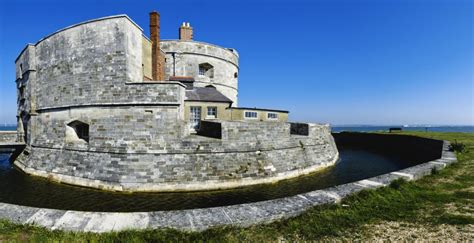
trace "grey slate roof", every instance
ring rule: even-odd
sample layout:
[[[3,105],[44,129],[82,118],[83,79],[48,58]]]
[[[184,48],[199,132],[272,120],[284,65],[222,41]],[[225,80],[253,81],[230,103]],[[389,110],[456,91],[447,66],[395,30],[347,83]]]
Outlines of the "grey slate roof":
[[[194,87],[194,89],[190,90],[186,90],[185,96],[186,94],[185,100],[188,101],[196,101],[219,102],[232,103],[232,100],[231,100],[221,93],[214,88],[212,87]]]

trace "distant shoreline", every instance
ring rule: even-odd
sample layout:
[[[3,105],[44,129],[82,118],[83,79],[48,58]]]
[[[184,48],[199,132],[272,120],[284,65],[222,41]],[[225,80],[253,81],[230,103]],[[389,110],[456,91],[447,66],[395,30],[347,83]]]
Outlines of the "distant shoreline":
[[[474,133],[474,126],[411,126],[405,127],[401,125],[385,126],[379,126],[365,125],[363,126],[332,126],[332,131],[335,132],[349,131],[356,132],[368,132],[383,131],[387,131],[391,128],[400,128],[404,131],[416,131],[439,132],[457,132],[470,133]]]

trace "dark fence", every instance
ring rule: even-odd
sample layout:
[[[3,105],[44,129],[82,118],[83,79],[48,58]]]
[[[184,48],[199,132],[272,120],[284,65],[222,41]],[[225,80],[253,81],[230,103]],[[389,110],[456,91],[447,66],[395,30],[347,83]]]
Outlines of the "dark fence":
[[[309,127],[307,123],[290,123],[290,134],[299,135],[303,135],[308,136],[309,132]]]
[[[209,137],[222,139],[222,130],[221,123],[219,122],[205,121],[201,121],[200,127],[197,133],[197,135],[198,135]]]

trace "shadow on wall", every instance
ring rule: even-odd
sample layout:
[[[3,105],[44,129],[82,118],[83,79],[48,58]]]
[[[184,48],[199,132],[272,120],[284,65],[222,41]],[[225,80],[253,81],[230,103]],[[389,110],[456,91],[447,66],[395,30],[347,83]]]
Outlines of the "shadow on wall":
[[[443,145],[443,141],[406,135],[395,135],[377,134],[350,132],[332,133],[338,148],[338,150],[347,149],[361,149],[377,153],[381,153],[408,161],[416,161],[419,163],[423,163],[441,158],[442,149]]]

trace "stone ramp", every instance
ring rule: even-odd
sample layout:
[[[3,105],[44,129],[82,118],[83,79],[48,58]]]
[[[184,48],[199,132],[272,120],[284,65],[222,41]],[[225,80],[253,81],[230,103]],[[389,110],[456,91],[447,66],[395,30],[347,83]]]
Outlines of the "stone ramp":
[[[16,142],[18,141],[17,136],[17,131],[0,131],[0,153],[13,153],[10,157],[10,162],[14,161],[23,150],[26,146],[25,143],[21,142]]]
[[[0,143],[0,153],[11,153],[11,155],[9,159],[11,163],[12,162],[15,161],[15,160],[22,152],[26,146],[24,143],[10,143],[2,142],[4,143]]]

